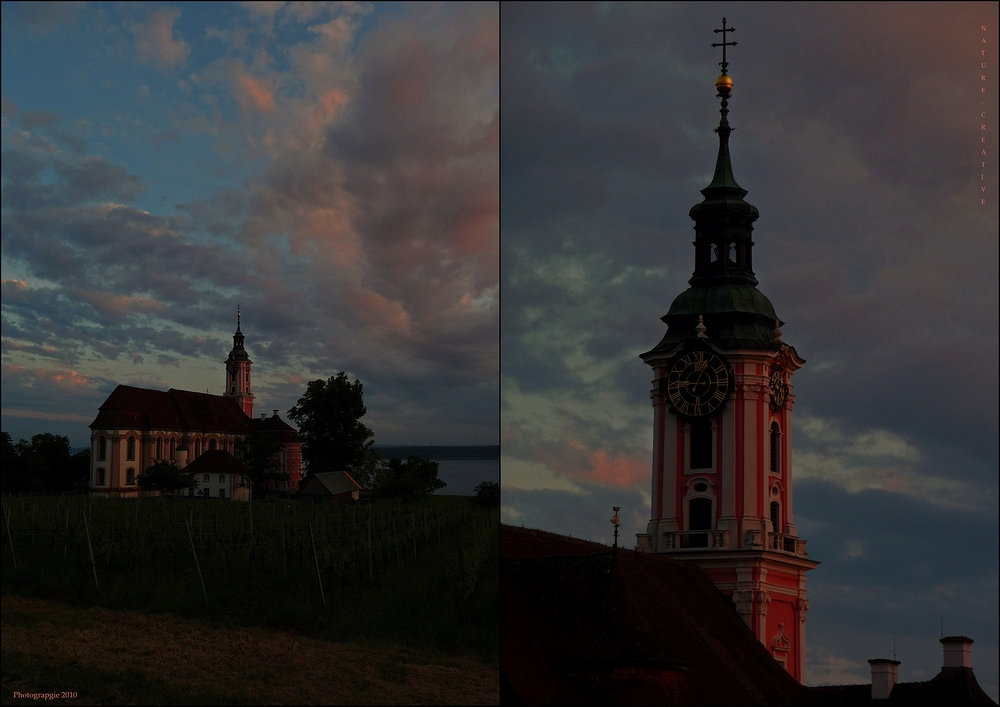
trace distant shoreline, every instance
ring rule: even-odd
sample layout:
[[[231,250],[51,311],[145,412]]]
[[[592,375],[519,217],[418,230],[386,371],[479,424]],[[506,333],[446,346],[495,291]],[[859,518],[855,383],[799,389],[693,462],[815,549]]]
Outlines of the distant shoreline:
[[[417,456],[434,461],[455,460],[500,460],[500,445],[437,446],[433,445],[374,445],[373,449],[386,459],[396,458],[404,459],[410,456]],[[71,447],[71,454],[90,449],[87,447]]]
[[[377,452],[384,458],[388,459],[395,458],[404,459],[410,456],[416,456],[435,461],[454,460],[500,460],[500,445],[441,446],[427,445],[374,445],[373,450]]]

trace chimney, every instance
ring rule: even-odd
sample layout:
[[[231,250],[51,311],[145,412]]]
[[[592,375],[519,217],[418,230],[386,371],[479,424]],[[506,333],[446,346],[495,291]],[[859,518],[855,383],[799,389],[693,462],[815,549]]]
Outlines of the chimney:
[[[971,646],[973,639],[963,636],[950,636],[939,639],[943,647],[943,668],[960,667],[971,668]]]
[[[267,419],[266,418],[266,413],[261,413],[260,415],[260,419],[263,420]]]
[[[273,417],[278,417],[278,409],[274,409],[273,412]]]
[[[888,699],[894,686],[897,682],[898,678],[898,668],[900,661],[885,659],[868,659],[871,666],[871,700],[881,700]]]

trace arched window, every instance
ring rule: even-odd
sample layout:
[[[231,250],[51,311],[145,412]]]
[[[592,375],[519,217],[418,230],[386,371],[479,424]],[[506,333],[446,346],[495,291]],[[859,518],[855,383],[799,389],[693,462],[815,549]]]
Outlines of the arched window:
[[[134,461],[135,457],[135,438],[130,436],[127,440],[127,461]]]
[[[202,440],[198,439],[195,442],[195,456],[196,458],[200,455],[201,451],[201,441]]]
[[[105,483],[105,468],[99,468],[96,470],[97,474],[96,485],[103,486]]]
[[[690,455],[690,469],[707,469],[712,467],[712,430],[711,423],[705,419],[700,419],[692,423],[690,437],[691,448]]]
[[[163,459],[163,450],[162,443],[163,441],[161,437],[156,438],[156,459]]]
[[[779,533],[781,532],[780,519],[780,504],[776,501],[772,501],[770,504],[770,515],[772,526],[772,532]]]
[[[132,486],[135,485],[135,468],[129,467],[126,472],[126,485]]]
[[[170,440],[170,458],[171,460],[175,459],[175,448],[176,440],[172,437]]]
[[[211,439],[209,442],[209,450],[216,450],[217,446],[216,441],[215,439]]]
[[[770,429],[770,473],[779,473],[780,469],[779,464],[780,438],[780,431],[777,423],[773,422]]]
[[[98,440],[98,460],[106,460],[106,438],[102,436]]]

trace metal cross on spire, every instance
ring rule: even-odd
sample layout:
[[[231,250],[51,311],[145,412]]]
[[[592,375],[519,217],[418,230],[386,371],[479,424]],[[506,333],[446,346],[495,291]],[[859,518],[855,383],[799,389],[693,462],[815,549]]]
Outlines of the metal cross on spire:
[[[726,60],[726,46],[736,46],[736,41],[730,42],[726,42],[726,33],[735,31],[734,27],[726,28],[726,19],[725,16],[722,20],[723,29],[715,29],[713,33],[723,33],[723,43],[713,43],[712,48],[721,46],[723,50],[722,61],[720,64],[722,68],[722,73],[724,76],[727,72],[728,63]]]
[[[238,319],[240,318],[240,314],[241,306],[238,302],[237,309],[237,315]]]

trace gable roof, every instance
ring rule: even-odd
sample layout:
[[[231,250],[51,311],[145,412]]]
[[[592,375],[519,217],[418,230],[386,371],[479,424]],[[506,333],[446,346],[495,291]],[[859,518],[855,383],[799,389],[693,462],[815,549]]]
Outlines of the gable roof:
[[[163,391],[118,385],[101,406],[94,422],[90,424],[90,429],[163,429],[168,430],[248,434],[252,429],[251,422],[234,398],[174,389]]]
[[[232,454],[224,450],[207,450],[186,466],[184,470],[199,473],[218,473],[241,474],[249,473],[249,468],[240,460]]]
[[[361,486],[345,471],[325,472],[309,474],[300,485],[298,493],[304,495],[324,495],[328,494],[334,496],[360,490]]]
[[[803,704],[811,697],[771,656],[700,567],[664,556],[645,554],[539,531],[502,525],[501,529],[501,657],[502,686],[512,700],[527,704],[640,704]]]

